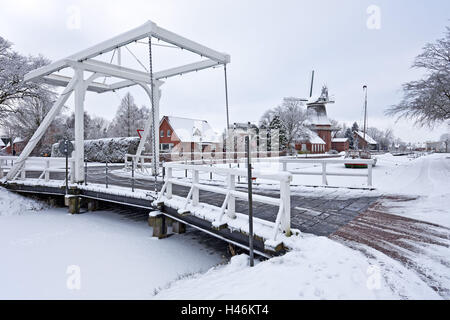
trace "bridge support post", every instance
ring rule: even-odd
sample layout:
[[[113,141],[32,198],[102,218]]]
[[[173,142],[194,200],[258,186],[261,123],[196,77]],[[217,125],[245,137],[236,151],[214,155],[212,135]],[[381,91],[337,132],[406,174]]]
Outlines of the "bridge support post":
[[[166,218],[161,212],[157,211],[154,211],[149,214],[148,224],[153,228],[153,237],[157,237],[158,239],[162,239],[167,237],[167,226],[168,222]]]
[[[186,232],[186,224],[182,223],[178,221],[174,221],[172,225],[172,230],[173,232],[178,234],[182,234]]]
[[[98,200],[91,199],[90,198],[87,202],[88,211],[94,211],[98,210],[99,204]]]
[[[74,152],[75,166],[74,179],[75,183],[80,183],[84,182],[84,104],[86,88],[84,78],[84,71],[81,69],[76,69],[75,72],[77,80],[75,87],[75,145]]]
[[[153,237],[157,237],[158,239],[162,239],[167,237],[167,221],[165,216],[163,215],[159,215],[161,216],[155,217],[154,221],[153,230]]]
[[[69,196],[67,197],[69,209],[69,213],[73,214],[77,214],[80,213],[80,209],[81,201],[80,197],[76,196]]]

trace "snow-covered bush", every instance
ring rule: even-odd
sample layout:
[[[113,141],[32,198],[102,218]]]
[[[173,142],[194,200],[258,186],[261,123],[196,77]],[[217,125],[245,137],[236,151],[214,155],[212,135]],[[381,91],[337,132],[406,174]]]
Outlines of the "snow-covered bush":
[[[85,158],[88,162],[104,162],[106,161],[115,163],[124,161],[125,154],[135,154],[140,140],[140,137],[128,137],[126,138],[107,138],[92,140],[85,140],[84,144]],[[52,147],[51,157],[61,157],[65,156],[59,151],[59,143],[55,143]]]

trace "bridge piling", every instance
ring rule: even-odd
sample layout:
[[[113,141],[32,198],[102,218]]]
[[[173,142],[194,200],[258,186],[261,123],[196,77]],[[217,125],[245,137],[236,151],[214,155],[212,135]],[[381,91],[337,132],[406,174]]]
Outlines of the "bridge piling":
[[[80,212],[81,203],[80,199],[81,200],[79,196],[66,196],[66,198],[68,202],[69,210],[68,208],[69,213],[74,214],[79,214]]]
[[[160,212],[156,211],[154,211],[149,214],[148,224],[153,228],[153,237],[157,237],[158,239],[162,239],[167,237],[168,235],[167,229],[168,225],[168,221],[166,217]]]
[[[182,223],[178,221],[173,221],[172,228],[173,233],[180,234],[182,234],[186,232],[186,224]]]
[[[87,202],[87,207],[88,211],[92,212],[93,211],[97,211],[99,206],[99,204],[98,200],[90,199]]]

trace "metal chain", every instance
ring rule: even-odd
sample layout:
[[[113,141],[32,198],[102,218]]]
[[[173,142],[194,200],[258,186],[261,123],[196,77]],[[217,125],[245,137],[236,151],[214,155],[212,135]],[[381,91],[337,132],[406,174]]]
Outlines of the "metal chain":
[[[155,123],[156,123],[155,118],[155,114],[154,91],[155,88],[154,83],[153,71],[152,54],[152,39],[150,35],[149,37],[149,72],[150,76],[151,96],[151,104],[152,122],[151,126],[152,150],[153,159],[154,181],[154,190],[156,195],[157,193],[157,175],[156,154],[157,154],[156,150]]]

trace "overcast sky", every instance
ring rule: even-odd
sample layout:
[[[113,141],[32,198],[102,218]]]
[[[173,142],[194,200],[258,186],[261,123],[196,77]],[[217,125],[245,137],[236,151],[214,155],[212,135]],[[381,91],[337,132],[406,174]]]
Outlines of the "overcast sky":
[[[417,142],[436,139],[448,129],[442,126],[433,130],[416,128],[411,122],[399,121],[383,116],[383,110],[402,99],[401,84],[421,77],[421,71],[410,69],[414,58],[425,44],[443,36],[445,27],[450,25],[450,0],[391,1],[337,0],[293,1],[224,1],[164,0],[122,1],[0,0],[0,35],[13,42],[16,50],[24,54],[42,54],[52,60],[60,59],[151,20],[163,27],[217,50],[232,55],[229,67],[230,122],[258,121],[265,110],[277,106],[285,96],[308,97],[311,70],[315,70],[315,94],[319,95],[322,84],[327,84],[337,103],[328,107],[328,117],[349,123],[362,120],[363,94],[362,87],[365,83],[369,89],[369,125],[393,129],[395,134],[406,141]],[[208,120],[218,132],[226,126],[223,69],[217,68],[169,79],[162,87],[161,115],[174,115]],[[147,98],[139,87],[101,95],[88,92],[85,109],[90,113],[112,119],[122,96],[130,89],[139,105],[149,105]],[[157,47],[155,51],[155,70],[176,66],[201,59],[180,50]],[[138,44],[130,47],[144,64],[148,64],[145,44]],[[141,68],[131,56],[124,52],[123,58]],[[374,4],[380,11],[380,19],[372,10]]]

